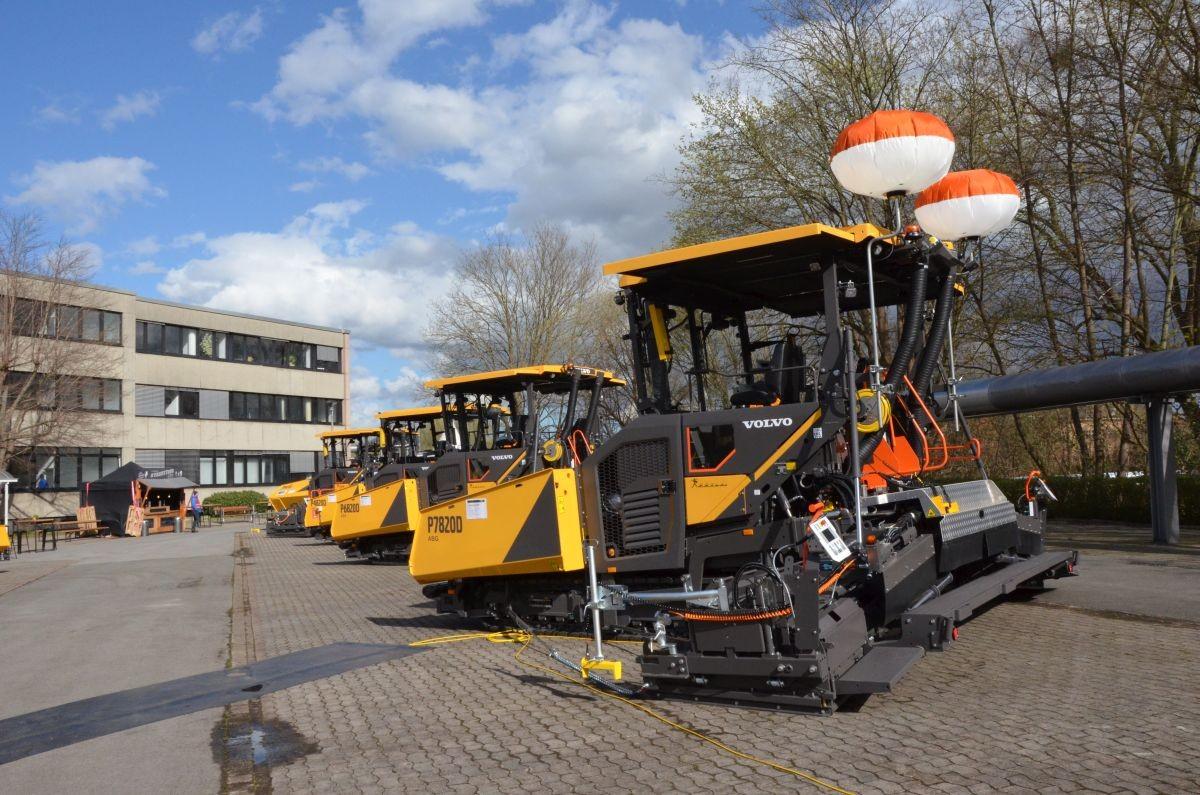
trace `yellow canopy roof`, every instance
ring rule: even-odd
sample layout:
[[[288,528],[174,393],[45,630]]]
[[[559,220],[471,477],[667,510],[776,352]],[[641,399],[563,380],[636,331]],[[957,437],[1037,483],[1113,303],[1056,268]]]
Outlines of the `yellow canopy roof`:
[[[404,420],[422,421],[436,419],[441,416],[441,406],[427,406],[423,407],[385,411],[377,413],[376,418],[382,421],[397,419]],[[475,411],[476,407],[473,402],[468,402],[465,407],[469,413]],[[510,410],[501,406],[502,413],[507,414]],[[453,404],[450,407],[451,411],[457,410]]]
[[[376,418],[380,420],[398,419],[419,420],[435,419],[441,415],[441,407],[436,405],[430,406],[383,411],[376,414]]]
[[[341,438],[354,438],[374,435],[378,436],[382,433],[378,427],[370,428],[356,428],[342,429],[324,432],[317,435],[318,439],[325,440]]]
[[[619,277],[619,284],[654,305],[697,309],[724,316],[762,309],[773,310],[796,318],[824,313],[831,297],[826,295],[825,264],[836,263],[839,288],[836,300],[840,312],[864,308],[869,304],[866,243],[887,233],[871,224],[841,227],[815,223],[729,238],[608,263],[603,272]],[[907,300],[915,268],[926,262],[931,267],[927,296],[935,297],[951,265],[958,261],[952,252],[940,245],[913,245],[909,237],[886,239],[877,252],[873,263],[876,306],[898,305]]]
[[[578,372],[581,377],[581,384],[589,384],[602,376],[606,386],[623,386],[625,382],[607,370],[568,364],[542,364],[431,380],[424,385],[428,389],[470,392],[477,389],[488,390],[518,391],[531,381],[539,392],[562,392],[569,389],[573,373]]]

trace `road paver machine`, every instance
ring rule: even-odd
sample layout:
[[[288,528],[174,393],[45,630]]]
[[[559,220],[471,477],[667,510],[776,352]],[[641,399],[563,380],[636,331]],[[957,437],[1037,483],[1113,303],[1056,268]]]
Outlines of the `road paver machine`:
[[[456,447],[454,429],[447,436],[442,420],[441,405],[392,410],[377,414],[385,441],[380,467],[368,471],[359,480],[353,493],[338,502],[334,512],[330,530],[332,540],[345,550],[348,556],[369,560],[407,561],[412,543],[412,526],[419,514],[418,483],[420,475],[443,453]]]
[[[499,504],[494,495],[474,509],[468,496],[426,512],[409,567],[443,611],[536,627],[580,626],[590,617],[596,646],[581,667],[588,672],[617,668],[603,654],[604,636],[632,633],[645,641],[640,661],[646,692],[775,708],[834,709],[846,701],[889,690],[927,651],[948,648],[971,613],[998,596],[1072,572],[1075,552],[1044,550],[1045,513],[1036,499],[1023,514],[988,480],[974,440],[953,441],[942,423],[954,406],[935,404],[930,387],[941,366],[955,301],[970,265],[945,244],[920,232],[809,224],[653,254],[605,266],[620,282],[618,301],[626,308],[639,416],[570,464],[497,489],[522,503]],[[888,307],[902,308],[903,327],[886,368],[878,362],[876,316]],[[976,463],[977,479],[937,485],[933,475],[957,460]],[[874,344],[855,345],[851,317]],[[427,474],[438,503],[436,468]]]
[[[600,424],[599,412],[603,390],[625,385],[609,371],[569,364],[529,366],[435,380],[425,384],[440,395],[447,427],[458,428],[459,437],[467,441],[463,449],[447,452],[421,477],[421,524],[415,536],[409,567],[417,582],[434,584],[427,594],[449,610],[462,609],[480,617],[493,614],[492,606],[541,592],[523,578],[527,574],[551,573],[552,590],[562,590],[556,576],[569,571],[577,581],[584,566],[576,476],[577,467],[592,451]]]
[[[269,498],[273,507],[278,503],[284,506],[267,519],[266,530],[271,535],[288,535],[329,536],[333,515],[333,508],[339,501],[354,494],[365,473],[378,467],[385,442],[384,432],[379,427],[339,429],[320,433],[317,437],[322,443],[321,466],[314,475],[303,481],[296,481],[279,487]]]

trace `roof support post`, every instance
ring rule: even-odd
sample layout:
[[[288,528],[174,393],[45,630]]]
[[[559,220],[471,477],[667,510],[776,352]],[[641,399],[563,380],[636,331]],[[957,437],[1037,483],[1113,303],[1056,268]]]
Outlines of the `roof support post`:
[[[1151,518],[1154,543],[1175,545],[1180,542],[1177,478],[1173,437],[1173,420],[1169,397],[1157,396],[1149,399],[1146,405],[1148,423]]]

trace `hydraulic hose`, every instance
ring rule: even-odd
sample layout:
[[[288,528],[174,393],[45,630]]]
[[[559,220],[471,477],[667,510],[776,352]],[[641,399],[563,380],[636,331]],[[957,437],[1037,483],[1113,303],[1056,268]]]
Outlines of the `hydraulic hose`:
[[[917,394],[923,398],[928,389],[934,371],[937,366],[946,337],[953,306],[955,280],[958,272],[958,266],[954,265],[950,268],[937,299],[932,327],[924,349],[917,365],[913,385]]]
[[[900,343],[889,367],[885,383],[893,387],[899,385],[907,372],[924,323],[924,305],[926,296],[928,275],[928,266],[924,261],[914,274],[906,311],[905,322]]]
[[[923,261],[913,276],[906,312],[905,323],[900,342],[889,366],[885,383],[889,386],[894,387],[901,383],[908,370],[921,331],[924,324],[924,306],[928,277],[928,264]],[[859,458],[860,463],[866,463],[871,459],[882,438],[882,428],[864,440],[860,449]]]

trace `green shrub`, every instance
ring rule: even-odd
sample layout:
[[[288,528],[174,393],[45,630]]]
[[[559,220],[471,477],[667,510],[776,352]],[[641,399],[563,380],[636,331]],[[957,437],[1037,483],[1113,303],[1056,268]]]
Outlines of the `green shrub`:
[[[1049,505],[1049,517],[1061,519],[1114,521],[1135,524],[1150,524],[1150,485],[1147,477],[1125,478],[1090,478],[1050,477],[1045,480],[1059,501]],[[1200,524],[1200,475],[1178,475],[1178,491],[1180,522],[1187,525]],[[1023,494],[1025,479],[996,479],[996,483],[1010,499],[1015,500]]]
[[[269,500],[264,493],[252,490],[233,490],[216,492],[204,498],[202,503],[205,508],[222,507],[252,506],[265,505]]]

